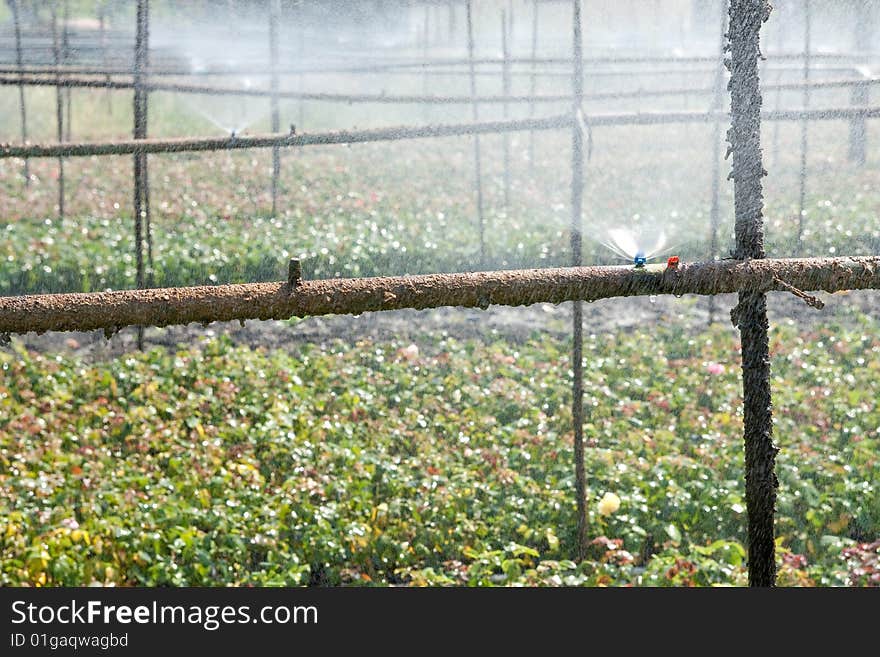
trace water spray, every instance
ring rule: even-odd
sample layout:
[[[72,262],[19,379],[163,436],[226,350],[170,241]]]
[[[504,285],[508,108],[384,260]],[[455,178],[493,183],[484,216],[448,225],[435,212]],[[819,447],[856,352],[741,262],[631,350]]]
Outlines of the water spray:
[[[668,242],[665,232],[661,229],[656,235],[646,234],[640,229],[615,228],[607,230],[608,240],[600,242],[616,255],[632,263],[635,269],[645,268],[649,260],[659,257],[673,248]],[[676,269],[680,261],[679,256],[671,256],[667,262],[667,268]]]

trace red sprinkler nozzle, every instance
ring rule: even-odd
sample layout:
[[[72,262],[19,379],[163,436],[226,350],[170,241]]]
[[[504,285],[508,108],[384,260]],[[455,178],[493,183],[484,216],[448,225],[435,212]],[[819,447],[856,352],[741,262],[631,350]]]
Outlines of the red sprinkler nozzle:
[[[680,262],[679,256],[670,256],[667,261],[667,269],[671,270],[675,270],[679,266]]]

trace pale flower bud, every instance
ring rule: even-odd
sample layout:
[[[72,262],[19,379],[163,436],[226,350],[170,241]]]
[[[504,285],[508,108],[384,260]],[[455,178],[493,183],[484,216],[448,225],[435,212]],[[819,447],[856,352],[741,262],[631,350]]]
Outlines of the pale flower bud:
[[[620,498],[615,493],[606,493],[599,502],[598,507],[599,513],[604,516],[610,516],[618,510],[621,504]]]

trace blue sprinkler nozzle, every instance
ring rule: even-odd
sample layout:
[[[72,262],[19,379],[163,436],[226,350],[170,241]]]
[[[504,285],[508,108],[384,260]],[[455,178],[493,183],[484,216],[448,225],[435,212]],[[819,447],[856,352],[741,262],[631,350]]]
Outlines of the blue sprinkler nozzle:
[[[634,264],[636,268],[640,268],[645,267],[647,260],[646,256],[641,252],[637,252],[634,258]]]

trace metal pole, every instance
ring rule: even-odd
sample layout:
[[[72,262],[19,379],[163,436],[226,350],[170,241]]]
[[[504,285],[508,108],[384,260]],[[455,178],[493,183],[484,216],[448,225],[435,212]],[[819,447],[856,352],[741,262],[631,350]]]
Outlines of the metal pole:
[[[59,143],[64,141],[64,102],[63,90],[62,86],[56,86],[56,117],[57,139]],[[53,59],[57,68],[60,64],[61,52],[57,21],[57,7],[53,5],[51,16],[51,23],[53,47]],[[59,217],[63,219],[65,215],[65,195],[64,162],[63,156],[59,156],[58,161],[59,168],[58,185],[58,195]],[[60,83],[61,78],[60,73],[56,73],[56,82]]]
[[[772,145],[773,157],[773,167],[775,168],[779,165],[780,145],[780,125],[777,121],[773,127]],[[783,15],[782,19],[778,24],[778,49],[781,53],[784,49],[786,32],[785,28],[788,24]],[[781,70],[776,73],[776,79],[777,85],[775,97],[775,109],[780,111],[782,99],[782,90],[780,86],[784,74]]]
[[[777,482],[775,471],[775,458],[778,451],[772,441],[772,423],[768,326],[765,291],[753,288],[741,290],[731,317],[741,332],[742,355],[746,502],[748,517],[748,560],[749,582],[751,586],[774,586],[776,577],[774,523]],[[764,259],[763,228],[763,168],[761,146],[761,94],[758,75],[761,24],[769,17],[770,6],[767,0],[732,0],[730,10],[731,82],[731,128],[728,134],[732,153],[732,176],[734,183],[736,259]]]
[[[848,159],[852,162],[860,166],[864,166],[866,159],[866,143],[867,131],[865,117],[855,117],[850,121],[849,128],[849,140]],[[851,103],[853,107],[864,107],[868,105],[870,101],[870,88],[868,84],[861,84],[852,87],[851,94]]]
[[[860,54],[868,54],[872,51],[873,27],[873,13],[872,0],[857,0],[857,10],[854,14],[855,18],[854,50]]]
[[[428,70],[429,54],[429,21],[430,7],[425,4],[421,43],[422,60],[425,64],[422,75],[422,91],[424,95],[428,95],[429,91],[429,74]],[[427,123],[429,120],[429,108],[426,104],[423,108],[423,118]]]
[[[134,139],[143,139],[147,138],[147,98],[143,83],[144,71],[147,65],[148,39],[148,0],[138,0],[136,18],[137,22],[134,61]],[[136,276],[136,284],[139,289],[146,286],[143,246],[144,223],[148,222],[148,190],[146,177],[147,159],[146,154],[138,153],[133,156],[134,172],[134,192]],[[144,342],[143,327],[139,325],[137,339],[138,348],[143,350]]]
[[[486,266],[485,224],[483,209],[483,195],[481,175],[481,152],[479,135],[474,135],[475,183],[477,202],[480,260],[482,266]],[[477,92],[474,59],[474,53],[475,47],[473,31],[472,0],[466,0],[467,43],[470,80],[470,89],[472,97],[477,97]],[[478,105],[475,101],[472,105],[472,115],[475,122],[479,120],[479,112]]]
[[[141,172],[143,180],[142,186],[143,200],[143,206],[145,213],[145,231],[147,250],[147,284],[152,287],[155,285],[154,276],[153,244],[151,218],[151,205],[149,179],[148,157],[145,153]],[[145,0],[143,23],[144,44],[143,49],[143,68],[144,72],[149,66],[150,61],[149,54],[149,0]],[[149,85],[144,84],[142,97],[143,137],[147,139],[149,100]]]
[[[70,49],[69,26],[69,0],[65,0],[64,5],[62,37],[61,59],[63,64],[67,66],[71,54]],[[66,111],[65,129],[66,141],[71,141],[72,109],[72,88],[67,88],[65,93]]]
[[[19,69],[23,69],[24,64],[23,57],[21,33],[21,26],[19,8],[19,0],[11,0],[10,7],[12,12],[16,52],[16,64]],[[27,127],[27,120],[24,84],[19,84],[19,97],[20,113],[21,135],[22,143],[26,143],[28,134]],[[24,158],[23,173],[26,187],[30,186],[29,162],[27,158]]]
[[[538,0],[533,0],[533,13],[531,43],[531,60],[532,58],[530,81],[530,96],[534,97],[536,95],[537,83],[537,65],[536,61],[537,56],[538,36],[539,14],[539,4]],[[535,149],[535,134],[533,130],[529,134],[529,161],[530,173],[534,175]],[[529,118],[534,118],[535,104],[533,100],[529,106]]]
[[[808,122],[805,118],[800,125],[801,131],[799,185],[799,207],[797,229],[796,255],[800,255],[803,250],[803,237],[805,218],[805,204],[807,169],[808,132]],[[809,85],[810,73],[811,33],[811,0],[804,0],[804,57],[803,80],[804,84],[803,95],[803,109],[809,109],[811,96]]]
[[[583,362],[583,311],[582,302],[576,300],[573,304],[573,343],[572,354],[573,390],[572,411],[574,440],[575,486],[577,517],[577,558],[580,562],[586,557],[587,547],[586,481],[584,445]],[[572,94],[573,98],[571,210],[571,232],[570,237],[573,266],[580,266],[582,262],[582,216],[583,194],[583,135],[576,119],[581,109],[583,90],[583,50],[580,0],[573,0]]]
[[[710,231],[710,258],[714,260],[719,256],[718,235],[720,216],[721,140],[721,120],[716,120],[713,125],[712,137],[711,186]],[[727,0],[722,0],[721,9],[721,22],[719,60],[714,87],[714,94],[711,110],[717,112],[722,111],[724,83],[724,64],[727,24],[728,4]],[[714,296],[710,296],[708,303],[709,324],[715,323],[716,301]]]
[[[302,20],[303,14],[300,12],[299,47],[299,54],[300,66],[302,69],[302,62],[305,61],[306,49],[306,35],[304,26]],[[298,109],[298,126],[301,131],[304,127],[304,105],[305,101],[300,99]],[[298,77],[298,89],[301,93],[305,87],[304,78],[304,74],[300,73]],[[301,9],[302,12],[302,4]]]
[[[775,168],[779,166],[780,144],[780,122],[775,122],[773,126],[772,144],[773,158],[773,167]],[[781,81],[783,76],[782,72],[777,72],[776,77],[777,84],[775,96],[775,110],[779,111],[781,109],[782,89]]]
[[[454,43],[455,35],[457,29],[456,26],[456,8],[453,0],[449,0],[448,5],[448,39],[450,43]]]
[[[509,96],[511,92],[510,67],[510,56],[508,40],[508,24],[506,10],[502,8],[501,13],[501,24],[502,50],[504,61],[502,68],[502,92],[503,96]],[[506,210],[510,208],[511,170],[510,135],[506,133],[502,136],[503,156],[503,162],[504,206]],[[504,121],[509,118],[509,104],[505,101],[502,105],[502,113]]]
[[[269,52],[271,74],[270,81],[270,87],[272,94],[270,101],[271,123],[272,132],[276,133],[280,131],[280,110],[278,93],[280,85],[278,72],[279,56],[279,25],[281,9],[279,0],[271,0],[269,8]],[[277,216],[278,208],[278,202],[279,182],[281,165],[280,160],[280,148],[276,146],[272,150],[272,180],[271,187],[272,217]]]
[[[107,46],[106,23],[106,15],[108,2],[104,1],[99,3],[98,8],[99,13],[98,17],[99,23],[99,39],[101,50],[101,59],[102,67],[106,68],[108,66],[107,61]],[[108,115],[112,116],[113,112],[112,91],[108,88],[105,94],[107,105]],[[110,83],[111,77],[108,73],[106,77],[107,82]]]

